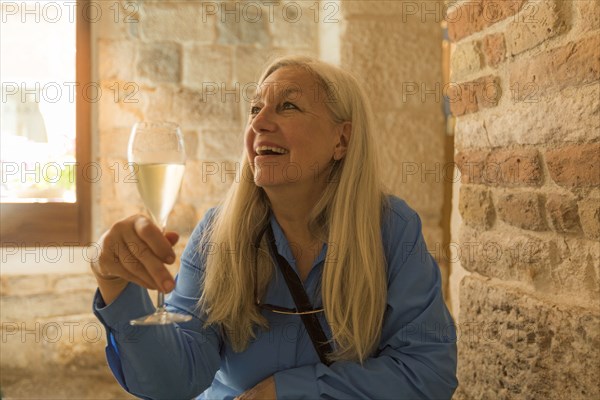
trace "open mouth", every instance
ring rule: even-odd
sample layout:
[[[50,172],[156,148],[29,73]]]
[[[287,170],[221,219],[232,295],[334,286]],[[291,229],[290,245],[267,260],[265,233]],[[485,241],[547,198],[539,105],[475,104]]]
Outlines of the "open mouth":
[[[256,154],[260,156],[273,155],[283,155],[288,153],[288,150],[282,148],[270,146],[258,146],[255,150]]]

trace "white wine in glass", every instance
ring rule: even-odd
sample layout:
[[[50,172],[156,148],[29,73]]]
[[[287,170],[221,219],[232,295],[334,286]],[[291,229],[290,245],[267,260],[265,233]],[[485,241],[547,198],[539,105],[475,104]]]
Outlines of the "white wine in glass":
[[[170,122],[140,122],[134,125],[130,136],[128,150],[128,159],[137,176],[137,187],[148,212],[156,225],[164,232],[168,217],[177,199],[185,169],[185,151],[182,133],[178,125]],[[152,314],[129,321],[133,325],[163,325],[192,320],[191,316],[167,311],[164,302],[164,293],[158,292],[157,310]]]
[[[137,174],[137,188],[148,211],[157,225],[161,227],[165,227],[169,215],[177,199],[185,169],[185,164],[177,164],[158,163],[154,164],[139,164]]]

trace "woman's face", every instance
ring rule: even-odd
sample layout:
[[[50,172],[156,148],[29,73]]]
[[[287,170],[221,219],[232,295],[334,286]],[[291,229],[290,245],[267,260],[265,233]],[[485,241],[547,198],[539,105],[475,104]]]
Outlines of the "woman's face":
[[[349,130],[348,123],[335,124],[326,105],[327,97],[310,73],[301,68],[283,67],[274,72],[264,81],[251,105],[249,118],[245,133],[245,144],[255,182],[259,187],[270,188],[293,185],[319,189],[325,183],[334,158],[339,159],[344,156]]]

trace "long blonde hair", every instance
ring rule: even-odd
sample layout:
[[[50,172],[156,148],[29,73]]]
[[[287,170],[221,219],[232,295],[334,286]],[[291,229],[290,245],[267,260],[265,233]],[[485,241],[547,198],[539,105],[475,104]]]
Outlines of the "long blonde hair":
[[[352,129],[345,157],[335,163],[326,188],[311,213],[309,227],[311,233],[329,243],[323,271],[321,287],[325,316],[332,330],[333,352],[327,356],[331,361],[344,360],[362,362],[376,350],[380,337],[387,296],[386,266],[381,235],[381,219],[385,198],[382,192],[371,130],[370,110],[364,93],[352,75],[332,65],[307,57],[284,57],[276,60],[268,66],[259,81],[259,85],[277,69],[289,66],[303,68],[310,72],[324,91],[328,108],[334,121],[338,123],[351,121]],[[268,328],[268,323],[255,305],[254,292],[254,279],[258,281],[259,297],[263,294],[273,274],[273,264],[271,260],[260,258],[257,277],[253,265],[256,250],[253,245],[261,228],[268,223],[269,203],[266,194],[248,176],[249,163],[245,150],[241,162],[240,177],[233,183],[204,236],[202,243],[212,243],[212,249],[206,257],[206,267],[199,304],[207,316],[206,324],[218,324],[236,352],[245,350],[257,327]]]

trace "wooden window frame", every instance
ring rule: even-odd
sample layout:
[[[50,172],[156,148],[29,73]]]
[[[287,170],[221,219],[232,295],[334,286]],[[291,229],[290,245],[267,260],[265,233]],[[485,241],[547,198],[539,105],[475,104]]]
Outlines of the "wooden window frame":
[[[63,246],[88,246],[91,236],[91,182],[83,176],[83,170],[90,162],[91,126],[91,103],[83,97],[83,90],[76,90],[76,163],[75,167],[76,187],[76,203],[0,203],[0,243],[2,247],[13,246],[21,247],[32,246],[56,245]],[[78,0],[75,6],[76,14],[76,80],[79,84],[91,82],[91,25],[89,19],[81,18],[83,9],[89,0]]]

